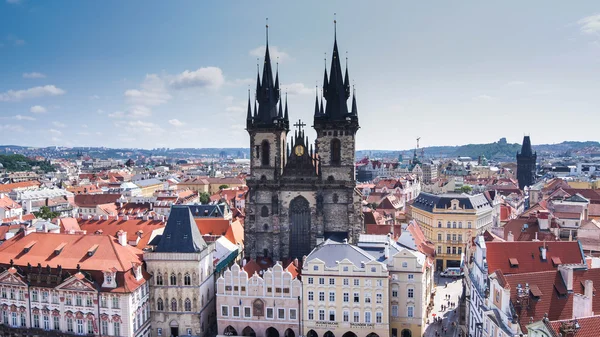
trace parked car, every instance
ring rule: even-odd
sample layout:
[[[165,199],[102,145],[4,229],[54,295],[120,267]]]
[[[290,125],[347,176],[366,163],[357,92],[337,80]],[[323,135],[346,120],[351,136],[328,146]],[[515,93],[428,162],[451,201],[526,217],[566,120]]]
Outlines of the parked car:
[[[462,268],[454,267],[450,267],[443,271],[440,275],[443,277],[461,278],[462,276],[463,278],[464,274],[461,269]]]

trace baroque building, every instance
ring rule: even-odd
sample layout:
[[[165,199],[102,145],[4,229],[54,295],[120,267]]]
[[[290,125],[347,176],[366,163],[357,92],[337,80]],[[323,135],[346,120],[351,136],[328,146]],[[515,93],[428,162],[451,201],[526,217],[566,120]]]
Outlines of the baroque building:
[[[536,167],[537,153],[533,152],[531,145],[530,136],[524,136],[522,145],[521,152],[516,154],[517,160],[517,176],[519,187],[520,189],[524,189],[525,186],[532,186],[535,182],[535,177]]]
[[[268,257],[278,261],[284,258],[303,258],[319,243],[329,238],[356,242],[363,229],[360,192],[356,189],[355,168],[355,137],[359,127],[356,100],[353,95],[351,110],[347,105],[350,94],[348,69],[342,70],[337,43],[335,38],[329,75],[325,69],[323,85],[323,99],[316,98],[313,124],[317,137],[313,148],[305,134],[305,124],[299,121],[293,125],[297,128],[289,141],[288,134],[290,130],[287,100],[283,102],[280,92],[279,75],[277,69],[274,80],[269,51],[267,25],[267,40],[262,77],[257,73],[256,93],[253,105],[249,96],[246,128],[250,137],[251,158],[250,171],[247,181],[249,189],[246,207],[245,252],[249,258]]]

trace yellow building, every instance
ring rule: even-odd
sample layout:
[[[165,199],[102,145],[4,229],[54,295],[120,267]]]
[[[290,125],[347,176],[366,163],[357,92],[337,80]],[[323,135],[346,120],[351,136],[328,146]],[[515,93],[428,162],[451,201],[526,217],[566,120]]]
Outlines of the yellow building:
[[[302,329],[300,334],[309,337],[386,337],[390,335],[388,314],[389,302],[388,294],[389,283],[387,266],[357,246],[346,243],[339,243],[329,240],[316,247],[307,257],[303,266],[303,300]]]
[[[147,197],[152,197],[154,193],[158,190],[162,190],[165,189],[165,183],[159,180],[154,178],[150,178],[150,179],[139,180],[134,182],[133,183],[138,186],[141,190],[141,192],[140,196]]]
[[[467,241],[490,228],[493,222],[493,207],[483,194],[472,195],[464,194],[444,194],[436,195],[422,192],[414,201],[409,211],[412,218],[417,221],[428,240],[434,243],[436,247],[436,267],[438,271],[450,267],[460,267],[461,261]]]

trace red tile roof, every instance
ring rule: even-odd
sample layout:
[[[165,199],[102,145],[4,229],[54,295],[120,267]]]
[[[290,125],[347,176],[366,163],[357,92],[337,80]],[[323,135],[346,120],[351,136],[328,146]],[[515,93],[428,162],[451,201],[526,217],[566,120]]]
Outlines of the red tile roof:
[[[14,183],[6,184],[0,184],[0,193],[7,193],[11,192],[16,189],[31,188],[36,188],[40,186],[41,184],[40,182],[36,180],[31,180],[33,181],[26,181]]]
[[[222,236],[226,234],[230,226],[230,220],[223,219],[205,218],[194,218],[196,224],[202,235],[218,235]]]
[[[121,198],[121,194],[79,194],[75,195],[74,202],[79,207],[95,207],[99,205],[106,204],[115,203],[117,199]]]
[[[21,205],[20,205],[6,195],[5,194],[1,194],[3,195],[0,195],[0,208],[9,209],[18,209],[22,208]]]
[[[237,220],[232,222],[227,231],[225,235],[226,238],[232,243],[241,245],[242,249],[244,246],[244,229],[240,221]]]
[[[142,235],[136,246],[141,249],[146,248],[154,230],[164,228],[166,224],[162,221],[152,219],[150,220],[144,220],[140,218],[125,220],[122,218],[116,219],[112,217],[107,220],[88,220],[78,219],[81,230],[86,230],[88,235],[94,235],[98,230],[104,235],[108,235],[116,239],[117,232],[121,230],[127,233],[127,241],[136,241],[139,236]]]
[[[528,273],[540,271],[555,270],[557,267],[552,264],[552,257],[559,257],[563,264],[583,263],[584,259],[579,243],[576,241],[557,241],[547,242],[525,241],[516,241],[514,242],[486,242],[487,251],[486,256],[488,264],[488,270],[501,270],[505,275],[514,274]],[[540,248],[544,246],[547,248],[547,257],[545,261],[541,260],[541,255]],[[510,267],[509,258],[516,258],[519,262],[518,267]]]
[[[600,334],[600,316],[590,316],[592,317],[577,318],[577,323],[579,324],[579,328],[576,332],[574,336],[579,337],[598,337]],[[568,319],[566,320],[562,320],[550,321],[545,325],[548,326],[553,330],[557,337],[562,333],[561,328],[563,325],[563,323],[569,323],[573,320]]]

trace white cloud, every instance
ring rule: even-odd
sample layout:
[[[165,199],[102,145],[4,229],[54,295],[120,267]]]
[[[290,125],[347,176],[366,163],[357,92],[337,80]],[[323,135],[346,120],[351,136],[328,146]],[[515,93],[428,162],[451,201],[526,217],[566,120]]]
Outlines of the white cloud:
[[[518,86],[523,85],[527,82],[519,81],[510,81],[506,84],[509,86]]]
[[[224,77],[221,69],[217,67],[204,67],[193,71],[186,70],[181,73],[176,75],[170,82],[170,86],[176,89],[182,89],[195,87],[206,88],[219,88],[224,82]]]
[[[58,130],[54,129],[50,129],[49,132],[54,135],[57,136],[63,135],[62,134],[62,132]]]
[[[488,95],[482,94],[484,95],[479,95],[473,98],[474,100],[478,100],[483,101],[492,100],[493,98],[493,97]]]
[[[278,47],[274,46],[269,46],[269,50],[271,59],[273,62],[277,62],[282,63],[288,60],[291,60],[291,57],[285,52],[279,50]],[[249,53],[251,56],[260,57],[264,57],[266,48],[264,44],[250,51]]]
[[[126,114],[122,111],[116,111],[112,113],[109,113],[108,116],[110,118],[123,118],[125,115]]]
[[[9,4],[18,4],[23,0],[7,0],[5,1]]]
[[[15,117],[14,115],[14,119],[18,120],[22,120],[35,121],[36,119],[36,118],[29,116],[20,115],[16,115]]]
[[[177,127],[184,125],[184,123],[183,123],[177,119],[172,119],[168,121],[169,123],[170,124]]]
[[[24,131],[23,127],[19,125],[1,124],[0,125],[0,130],[18,132],[24,132]]]
[[[81,127],[84,128],[88,128],[88,125],[86,124],[82,124]]]
[[[226,108],[226,112],[243,112],[246,110],[242,107],[236,106],[231,106]]]
[[[97,100],[100,99],[100,96],[96,95],[91,95],[89,98],[93,100]]]
[[[128,89],[124,94],[129,103],[136,105],[157,105],[165,103],[173,97],[167,92],[165,82],[156,74],[148,74],[141,85],[141,89]]]
[[[21,39],[15,39],[14,42],[15,45],[20,46],[21,46],[25,44],[25,40]]]
[[[28,73],[24,73],[23,72],[22,77],[28,79],[33,79],[46,78],[46,75],[42,73],[36,72],[32,72]]]
[[[77,135],[84,136],[88,136],[91,134],[88,132],[78,132]]]
[[[157,125],[151,122],[146,122],[139,120],[134,121],[120,121],[115,123],[116,126],[124,128],[126,131],[131,133],[134,132],[141,133],[139,132],[148,133],[160,133],[165,131]]]
[[[136,118],[139,117],[146,117],[151,115],[151,111],[148,107],[141,105],[131,106],[127,111],[128,113],[128,117]]]
[[[65,124],[57,121],[53,121],[55,122],[52,122],[52,126],[53,125],[56,127],[61,128],[65,128],[66,126]]]
[[[310,88],[306,87],[303,83],[292,83],[290,84],[283,84],[280,86],[282,90],[282,94],[286,92],[290,95],[314,94],[315,92],[314,88]]]
[[[53,96],[62,95],[66,93],[66,91],[57,87],[53,85],[48,85],[44,86],[40,86],[27,89],[23,90],[9,90],[3,93],[0,93],[0,101],[20,101],[24,99],[28,99],[46,96]]]
[[[583,18],[576,22],[580,25],[580,29],[582,33],[589,34],[594,34],[600,32],[600,14],[593,14],[595,15],[588,16]]]
[[[33,113],[43,113],[47,112],[46,108],[42,106],[38,105],[37,105],[30,107],[30,112]]]
[[[99,114],[104,114],[104,110],[100,109],[99,108],[96,112]]]
[[[228,81],[227,83],[228,85],[237,86],[246,86],[255,84],[256,79],[248,78],[244,79],[236,79],[232,81]]]

